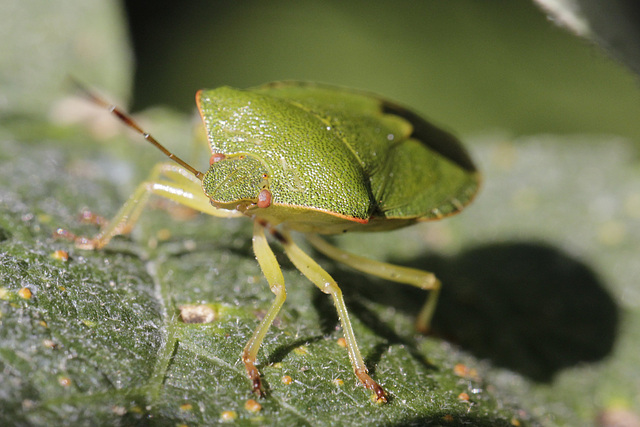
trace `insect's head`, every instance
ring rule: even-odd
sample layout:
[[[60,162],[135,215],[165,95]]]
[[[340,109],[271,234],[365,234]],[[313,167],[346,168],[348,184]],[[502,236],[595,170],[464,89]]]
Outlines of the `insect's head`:
[[[261,161],[252,154],[240,154],[228,155],[217,153],[211,156],[209,169],[203,177],[203,187],[204,191],[211,201],[212,205],[219,208],[243,212],[252,207],[265,208],[271,205],[271,193],[269,189],[269,175]]]

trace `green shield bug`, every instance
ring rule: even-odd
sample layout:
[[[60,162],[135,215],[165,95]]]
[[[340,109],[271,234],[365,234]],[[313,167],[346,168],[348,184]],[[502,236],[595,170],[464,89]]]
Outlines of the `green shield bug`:
[[[360,271],[430,291],[429,297],[417,320],[418,328],[427,331],[441,285],[432,273],[372,260],[348,253],[329,244],[317,235],[359,231],[391,230],[427,220],[436,220],[458,213],[471,202],[479,187],[479,174],[458,139],[432,125],[408,109],[371,94],[311,83],[277,82],[247,90],[239,90],[227,87],[199,91],[196,96],[197,106],[205,126],[211,150],[210,167],[204,174],[169,151],[141,128],[124,112],[87,92],[94,102],[106,107],[129,126],[135,129],[173,161],[157,165],[148,180],[140,185],[113,220],[104,225],[94,238],[79,237],[60,229],[57,234],[72,238],[77,246],[84,249],[102,249],[115,235],[127,233],[137,220],[151,195],[162,196],[201,212],[220,217],[248,217],[254,221],[253,244],[255,255],[275,297],[273,303],[242,351],[241,357],[255,393],[264,395],[256,360],[260,345],[286,298],[283,274],[265,235],[265,229],[281,244],[292,263],[313,283],[333,298],[340,320],[349,357],[357,378],[374,393],[378,402],[387,402],[387,395],[381,386],[370,377],[358,347],[341,291],[334,279],[296,245],[288,230],[303,232],[312,246],[325,255]]]

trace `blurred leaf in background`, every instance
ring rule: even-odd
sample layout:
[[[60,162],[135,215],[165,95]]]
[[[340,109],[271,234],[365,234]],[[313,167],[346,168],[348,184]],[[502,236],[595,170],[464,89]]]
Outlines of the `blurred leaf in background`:
[[[636,82],[632,75],[595,48],[552,25],[532,3],[526,0],[479,2],[471,0],[414,2],[404,1],[371,4],[363,1],[342,2],[338,1],[308,2],[293,7],[287,2],[191,2],[187,3],[134,1],[126,3],[137,65],[134,89],[135,108],[158,104],[171,105],[186,111],[193,109],[193,94],[198,88],[225,85],[248,87],[274,80],[293,79],[318,81],[355,87],[377,92],[411,106],[440,124],[452,127],[459,135],[505,129],[514,134],[557,133],[610,133],[627,136],[636,142],[640,140],[639,109]]]
[[[0,30],[4,48],[0,69],[0,425],[212,425],[228,420],[242,424],[323,425],[610,425],[613,418],[637,423],[640,404],[640,298],[638,252],[640,245],[639,95],[635,77],[595,48],[554,27],[534,5],[526,1],[387,2],[137,2],[77,1],[44,2],[4,1],[0,6]],[[133,105],[145,127],[170,148],[189,157],[193,135],[193,95],[198,88],[225,85],[244,87],[281,79],[317,80],[375,91],[410,106],[463,137],[486,178],[477,202],[460,216],[399,231],[335,238],[335,243],[352,252],[436,272],[445,283],[431,338],[417,336],[412,325],[425,293],[361,275],[317,257],[342,285],[367,364],[393,397],[389,405],[377,406],[354,380],[331,302],[282,259],[289,297],[261,351],[259,361],[270,395],[257,407],[246,402],[253,397],[238,354],[273,297],[251,253],[249,221],[213,220],[171,208],[148,210],[131,237],[116,239],[106,250],[88,253],[50,236],[59,226],[90,236],[96,229],[77,217],[84,207],[110,218],[162,155],[127,133],[107,113],[85,114],[92,107],[69,100],[68,74],[125,101],[133,84]],[[183,323],[179,310],[186,305],[204,305],[216,318],[209,324]],[[134,50],[128,48],[125,16]]]
[[[19,1],[8,0],[0,4],[0,38],[2,42],[2,54],[0,72],[0,85],[2,92],[0,99],[0,114],[4,115],[17,113],[38,114],[48,113],[54,103],[59,102],[64,95],[68,95],[68,88],[63,84],[70,76],[99,85],[115,96],[126,99],[131,87],[132,55],[128,45],[125,25],[122,21],[123,13],[117,6],[100,0],[81,1],[63,0],[53,3],[35,0]]]

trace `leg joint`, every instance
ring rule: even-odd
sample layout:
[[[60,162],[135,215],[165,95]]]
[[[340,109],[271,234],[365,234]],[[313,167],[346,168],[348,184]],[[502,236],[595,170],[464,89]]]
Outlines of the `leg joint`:
[[[429,273],[428,274],[421,282],[421,284],[420,288],[426,290],[438,290],[441,288],[441,284],[440,280],[433,274]]]
[[[286,297],[286,289],[284,284],[280,283],[275,283],[270,286],[270,290],[276,295],[280,295],[284,297]]]

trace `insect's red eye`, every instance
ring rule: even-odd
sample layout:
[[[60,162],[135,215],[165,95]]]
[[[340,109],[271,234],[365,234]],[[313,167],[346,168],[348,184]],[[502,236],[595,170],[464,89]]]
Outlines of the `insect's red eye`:
[[[210,158],[210,166],[217,162],[226,158],[226,155],[221,153],[214,153]]]
[[[271,202],[271,193],[268,189],[264,189],[262,190],[261,190],[258,196],[258,200],[257,205],[260,208],[266,208],[270,206]]]

